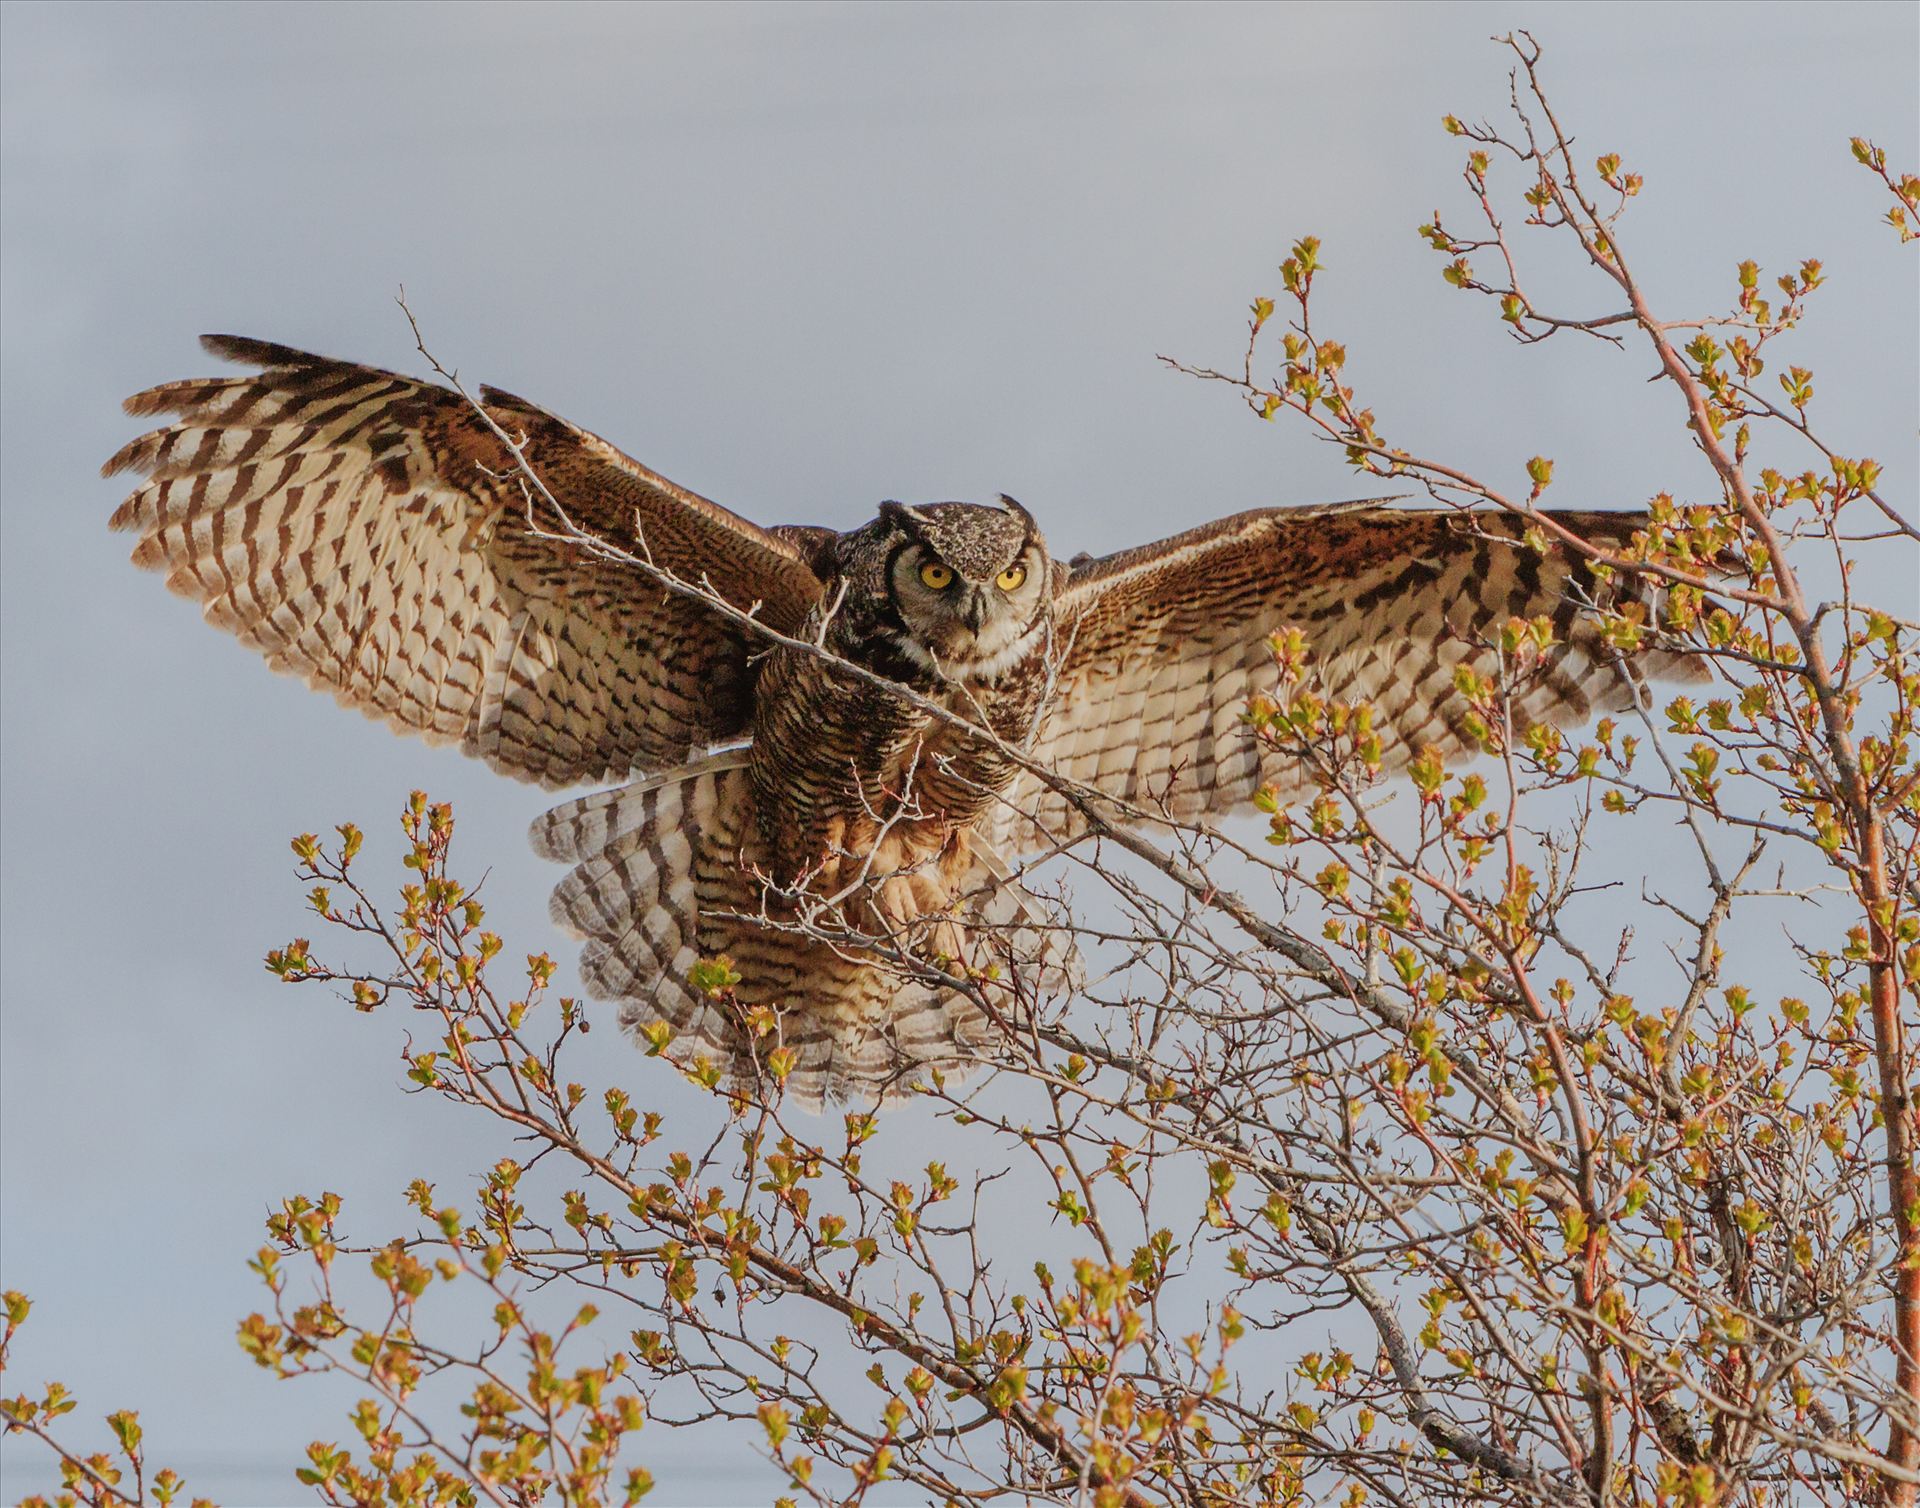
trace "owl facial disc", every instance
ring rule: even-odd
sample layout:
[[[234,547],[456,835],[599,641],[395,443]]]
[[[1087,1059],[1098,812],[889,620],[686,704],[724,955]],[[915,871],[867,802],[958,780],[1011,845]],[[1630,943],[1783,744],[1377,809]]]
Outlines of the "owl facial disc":
[[[913,506],[886,504],[880,518],[894,539],[887,585],[902,624],[892,643],[915,664],[955,680],[992,680],[1027,657],[1044,628],[1051,576],[1045,544],[1025,509],[1004,496],[994,507],[952,502]]]

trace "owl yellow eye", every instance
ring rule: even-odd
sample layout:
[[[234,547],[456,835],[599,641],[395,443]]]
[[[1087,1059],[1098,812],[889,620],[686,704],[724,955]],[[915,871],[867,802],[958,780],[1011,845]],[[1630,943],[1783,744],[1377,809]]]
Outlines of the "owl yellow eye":
[[[1015,565],[997,575],[996,583],[1003,592],[1011,592],[1017,590],[1027,578],[1027,571],[1023,566]]]
[[[919,577],[923,584],[934,590],[943,590],[951,584],[954,578],[952,570],[943,564],[933,561],[927,561],[920,566]]]

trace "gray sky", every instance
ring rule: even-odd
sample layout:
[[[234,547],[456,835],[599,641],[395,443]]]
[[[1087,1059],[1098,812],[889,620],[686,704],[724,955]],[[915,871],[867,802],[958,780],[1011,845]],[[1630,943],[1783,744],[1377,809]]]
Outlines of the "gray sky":
[[[417,1172],[459,1186],[502,1154],[490,1131],[396,1092],[399,1018],[364,1020],[267,979],[259,955],[306,927],[284,839],[351,818],[386,838],[412,786],[456,802],[464,854],[491,865],[492,919],[514,947],[561,949],[544,916],[554,870],[527,853],[523,830],[549,798],[354,717],[266,669],[131,567],[103,521],[126,489],[95,470],[135,430],[116,405],[138,387],[207,369],[193,336],[225,329],[409,370],[420,366],[392,296],[401,283],[442,360],[564,412],[676,479],[759,520],[857,524],[881,498],[1021,497],[1062,556],[1137,542],[1245,507],[1349,495],[1357,488],[1337,454],[1155,364],[1155,353],[1233,361],[1247,304],[1298,234],[1323,237],[1325,309],[1388,432],[1512,482],[1529,454],[1553,454],[1562,506],[1621,506],[1697,476],[1669,396],[1642,385],[1648,358],[1570,342],[1517,352],[1412,233],[1436,204],[1465,217],[1443,114],[1490,115],[1504,98],[1504,66],[1487,35],[1525,23],[1548,45],[1548,78],[1585,148],[1621,151],[1649,182],[1623,233],[1659,305],[1677,317],[1720,310],[1737,260],[1824,256],[1830,276],[1802,345],[1837,444],[1884,460],[1891,497],[1914,496],[1915,272],[1845,141],[1862,133],[1915,160],[1913,5],[1064,7],[440,7],[38,6],[0,8],[0,325],[5,329],[0,462],[0,821],[0,1279],[38,1302],[9,1389],[58,1374],[80,1392],[86,1416],[138,1405],[156,1453],[232,1504],[296,1502],[290,1471],[307,1440],[344,1434],[345,1389],[268,1383],[233,1345],[233,1323],[259,1302],[244,1263],[280,1195],[334,1187],[363,1237],[400,1228],[398,1191]],[[734,1441],[649,1437],[660,1502],[731,1501],[753,1490]],[[1576,311],[1599,312],[1606,292],[1551,249],[1537,283]],[[635,1057],[630,1083],[645,1096],[702,1116],[668,1075]],[[6,1451],[8,1497],[52,1484],[39,1456]]]

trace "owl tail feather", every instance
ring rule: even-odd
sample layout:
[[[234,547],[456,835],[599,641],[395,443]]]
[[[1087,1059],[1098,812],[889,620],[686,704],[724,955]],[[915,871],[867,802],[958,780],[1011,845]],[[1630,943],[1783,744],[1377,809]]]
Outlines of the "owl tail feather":
[[[644,799],[659,791],[707,776],[745,767],[750,755],[750,745],[740,744],[721,749],[661,772],[653,773],[631,783],[571,800],[542,814],[529,828],[529,842],[538,856],[562,862],[578,862],[596,857],[648,822],[654,808]]]
[[[772,923],[741,748],[563,804],[536,821],[529,836],[538,853],[575,865],[553,892],[549,911],[557,926],[583,942],[580,971],[588,995],[619,1003],[622,1026],[696,1076],[729,1088],[769,1087],[782,1075],[786,1101],[816,1111],[841,1100],[886,1103],[905,1097],[934,1070],[953,1081],[994,1058],[1002,1038],[979,998],[877,957],[854,941],[840,943]],[[978,844],[969,873],[954,887],[946,915],[966,942],[969,965],[986,976],[979,989],[1003,1024],[1021,1019],[1038,995],[1068,987],[1080,974],[1072,948],[1060,944],[1002,861]],[[699,965],[725,956],[738,979],[723,989]]]
[[[659,1020],[688,1049],[704,1048],[722,1064],[734,1057],[739,1027],[721,1004],[693,987],[690,976],[701,959],[698,932],[699,902],[695,847],[714,831],[723,783],[737,783],[747,755],[745,749],[719,754],[554,808],[534,823],[529,838],[540,855],[576,865],[551,894],[548,912],[557,927],[583,942],[580,974],[590,997],[622,1002],[621,1022],[631,1030]],[[685,1062],[692,1053],[675,1052]]]

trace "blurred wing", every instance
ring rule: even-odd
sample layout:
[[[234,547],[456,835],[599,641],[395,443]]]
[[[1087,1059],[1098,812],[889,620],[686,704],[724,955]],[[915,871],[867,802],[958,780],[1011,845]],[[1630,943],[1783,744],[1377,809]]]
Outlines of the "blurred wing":
[[[510,454],[461,395],[439,386],[254,340],[212,335],[202,342],[211,353],[262,368],[256,375],[166,383],[126,401],[133,415],[174,414],[174,423],[130,442],[103,469],[148,477],[112,517],[113,528],[139,532],[135,563],[168,572],[168,584],[280,669],[397,728],[458,745],[503,771],[550,785],[625,775],[633,767],[666,765],[747,725],[752,683],[744,633],[709,606],[667,591],[635,570],[537,532],[562,527],[548,505],[529,503]],[[821,588],[795,545],[652,473],[597,437],[510,395],[482,388],[482,401],[579,527],[748,609],[759,603],[770,627],[796,628]]]
[[[1607,595],[1578,557],[1556,548],[1544,556],[1526,545],[1511,515],[1340,508],[1255,511],[1076,567],[1059,604],[1068,639],[1055,700],[1032,752],[1040,762],[1105,794],[1178,819],[1233,811],[1270,783],[1284,796],[1305,785],[1305,774],[1262,750],[1244,717],[1250,694],[1273,691],[1278,679],[1268,636],[1291,625],[1305,632],[1323,693],[1338,701],[1375,703],[1387,769],[1401,768],[1424,745],[1457,754],[1469,745],[1460,721],[1468,709],[1453,687],[1454,668],[1465,659],[1487,670],[1494,661],[1479,645],[1511,616],[1551,616],[1558,644],[1552,663],[1518,703],[1525,719],[1570,718],[1630,704],[1633,693],[1600,644],[1584,606]],[[1007,846],[1024,852],[1071,837],[1085,826],[1067,800],[1027,775],[1012,794],[997,829]],[[1586,538],[1623,545],[1646,520],[1639,513],[1558,513],[1555,518]],[[1635,662],[1645,673],[1671,679],[1702,679],[1698,662],[1654,653]]]

